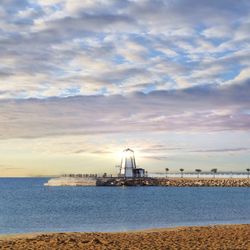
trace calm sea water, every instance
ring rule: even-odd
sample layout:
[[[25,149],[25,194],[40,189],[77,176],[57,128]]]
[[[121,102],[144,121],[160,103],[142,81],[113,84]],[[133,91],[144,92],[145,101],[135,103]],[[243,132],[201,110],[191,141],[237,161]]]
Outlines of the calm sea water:
[[[0,178],[0,234],[33,232],[52,231],[120,231],[149,228],[168,227],[184,225],[200,225],[215,224],[238,223],[250,223],[250,188],[208,188],[204,187],[194,188],[152,187],[47,187],[42,185],[48,179],[40,178]]]

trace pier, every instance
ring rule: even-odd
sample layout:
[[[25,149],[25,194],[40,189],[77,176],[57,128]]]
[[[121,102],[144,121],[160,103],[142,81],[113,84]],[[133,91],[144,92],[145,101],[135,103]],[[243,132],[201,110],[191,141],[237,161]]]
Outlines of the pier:
[[[184,172],[184,169],[180,168],[180,173],[169,173],[169,168],[165,168],[165,177],[150,176],[146,170],[142,168],[137,168],[133,149],[126,148],[123,152],[121,162],[119,166],[119,172],[117,176],[108,175],[107,172],[101,175],[95,174],[65,174],[60,177],[50,179],[47,183],[43,184],[46,186],[119,186],[152,186],[175,187],[250,187],[250,177],[249,179],[250,169],[246,169],[248,174],[243,173],[223,172],[218,173],[218,169],[214,168],[209,172],[204,172],[200,169],[195,169],[195,172]]]
[[[250,178],[168,178],[146,177],[133,178],[123,177],[99,177],[95,175],[89,177],[83,177],[72,175],[71,176],[67,176],[55,178],[50,179],[45,185],[48,186],[119,186],[151,186],[174,187],[250,187]]]

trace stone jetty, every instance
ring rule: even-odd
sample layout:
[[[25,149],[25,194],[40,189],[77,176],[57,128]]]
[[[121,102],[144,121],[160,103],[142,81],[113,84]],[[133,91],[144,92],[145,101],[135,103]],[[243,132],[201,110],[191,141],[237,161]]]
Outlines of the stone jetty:
[[[183,178],[171,178],[167,179],[166,178],[162,179],[159,179],[159,182],[164,186],[185,187],[203,187],[201,186],[208,187],[250,187],[250,179],[246,178],[235,179],[233,178]]]
[[[228,178],[222,179],[224,178],[152,178],[148,177],[142,178],[118,178],[112,177],[114,178],[98,178],[96,184],[98,186],[158,186],[181,187],[250,187],[250,178],[239,178],[241,179]]]
[[[167,178],[156,178],[150,177],[132,178],[110,177],[85,176],[84,176],[73,176],[69,177],[59,177],[50,179],[47,183],[43,185],[50,186],[154,186],[177,187],[250,187],[250,178],[173,178],[175,177]]]

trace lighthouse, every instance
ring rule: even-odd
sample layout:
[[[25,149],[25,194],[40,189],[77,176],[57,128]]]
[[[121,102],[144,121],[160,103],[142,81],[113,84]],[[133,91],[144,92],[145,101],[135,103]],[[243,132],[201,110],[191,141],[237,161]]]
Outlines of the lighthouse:
[[[119,176],[122,177],[129,178],[144,177],[145,175],[145,170],[141,168],[136,168],[136,164],[135,159],[134,152],[132,149],[128,148],[123,151],[121,162]]]

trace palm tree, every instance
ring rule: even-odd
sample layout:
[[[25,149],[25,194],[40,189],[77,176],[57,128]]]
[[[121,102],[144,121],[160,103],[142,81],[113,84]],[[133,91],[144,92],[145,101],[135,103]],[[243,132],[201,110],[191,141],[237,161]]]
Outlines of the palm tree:
[[[183,178],[183,174],[184,170],[182,167],[180,170],[181,174],[181,178]]]
[[[250,169],[250,168],[247,168],[246,170],[248,173],[248,177],[249,179]]]
[[[169,168],[165,168],[166,174],[166,179],[168,176],[167,175],[169,171]]]
[[[217,173],[217,168],[213,168],[214,169],[211,169],[212,174],[213,172],[213,178],[215,178],[215,174]]]
[[[195,169],[195,170],[197,173],[197,178],[199,178],[199,176],[202,171],[201,169]]]

